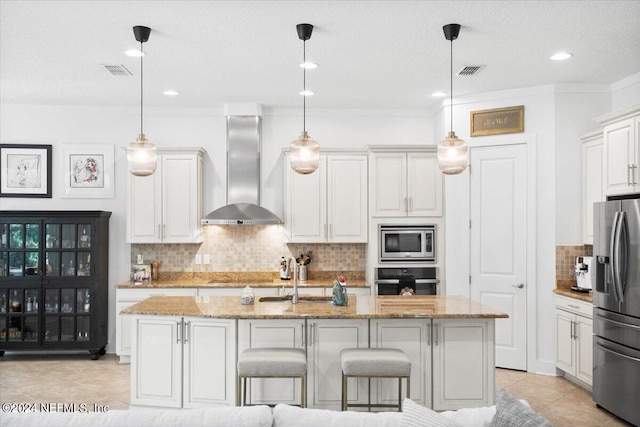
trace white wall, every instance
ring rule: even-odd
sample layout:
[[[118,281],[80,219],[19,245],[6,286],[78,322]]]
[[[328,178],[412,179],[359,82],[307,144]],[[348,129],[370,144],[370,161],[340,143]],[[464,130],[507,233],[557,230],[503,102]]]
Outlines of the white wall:
[[[550,85],[484,94],[456,99],[454,105],[454,131],[472,147],[475,141],[486,143],[526,142],[535,144],[534,150],[536,162],[535,202],[536,234],[535,241],[529,243],[530,248],[535,248],[535,283],[529,283],[528,319],[529,343],[528,369],[534,372],[555,373],[553,298],[552,291],[555,287],[555,247],[559,238],[581,243],[581,188],[580,179],[581,161],[579,135],[593,128],[593,118],[609,108],[609,95],[603,87],[559,86]],[[469,296],[469,176],[466,172],[458,176],[445,177],[446,245],[446,271],[447,293]],[[471,111],[512,106],[525,105],[525,133],[471,138],[469,134],[469,119]],[[443,130],[449,130],[449,107],[440,112],[435,126]]]
[[[0,198],[0,210],[105,210],[113,212],[110,222],[109,279],[109,353],[115,351],[115,284],[129,280],[130,262],[130,245],[125,242],[126,206],[126,180],[127,168],[125,152],[121,149],[136,138],[139,131],[139,109],[131,108],[0,105],[0,142],[5,143],[24,143],[53,144],[53,168],[52,199]],[[204,161],[204,214],[226,203],[226,150],[225,121],[222,109],[161,109],[145,108],[145,132],[150,140],[159,146],[203,147],[207,152]],[[424,142],[424,137],[433,134],[431,111],[336,110],[313,110],[307,109],[307,130],[324,148],[362,147],[373,144],[414,144]],[[115,197],[111,199],[62,199],[62,143],[86,144],[115,144]],[[302,115],[300,110],[277,110],[264,108],[263,113],[262,189],[262,205],[283,217],[283,167],[281,150],[298,137],[302,129]]]
[[[614,111],[640,103],[640,72],[637,73],[613,83],[611,86],[611,111]]]

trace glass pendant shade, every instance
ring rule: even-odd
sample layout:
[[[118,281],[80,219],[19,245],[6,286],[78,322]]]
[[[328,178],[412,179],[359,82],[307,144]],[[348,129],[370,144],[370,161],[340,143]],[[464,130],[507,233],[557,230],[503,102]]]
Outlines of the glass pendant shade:
[[[137,140],[128,144],[127,153],[127,159],[130,173],[136,176],[147,176],[151,175],[155,172],[157,164],[157,147],[146,139],[145,134],[140,134]]]
[[[320,150],[318,142],[310,137],[307,132],[303,132],[299,138],[291,143],[290,148],[290,155],[291,167],[296,173],[303,174],[310,174],[317,170],[319,164]]]
[[[439,166],[442,173],[449,175],[460,174],[467,168],[468,147],[466,142],[455,135],[455,132],[451,131],[447,135],[446,139],[439,143],[437,147],[437,154]]]

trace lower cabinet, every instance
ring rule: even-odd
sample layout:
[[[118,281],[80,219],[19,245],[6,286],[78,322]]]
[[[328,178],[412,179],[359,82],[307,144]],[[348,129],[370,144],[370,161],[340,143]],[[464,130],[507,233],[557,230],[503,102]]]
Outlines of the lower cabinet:
[[[580,382],[589,389],[592,387],[593,355],[593,339],[592,304],[559,296],[556,296],[556,367],[565,372],[565,375]]]
[[[310,319],[307,323],[308,389],[308,406],[317,408],[339,410],[341,406],[342,387],[340,353],[344,348],[369,348],[369,321],[365,319]],[[347,400],[351,403],[367,403],[368,385],[366,379],[349,378]]]
[[[433,389],[433,409],[438,411],[447,410],[455,410],[466,407],[490,406],[494,403],[495,383],[495,344],[495,323],[494,319],[434,319],[431,338],[433,363],[432,379]]]
[[[132,339],[131,335],[132,327],[132,316],[124,315],[120,315],[121,311],[152,296],[196,296],[197,292],[197,288],[141,288],[137,289],[125,288],[118,288],[116,291],[116,355],[118,355],[120,363],[130,363]]]
[[[175,408],[191,408],[235,405],[235,365],[236,355],[235,348],[236,326],[235,320],[190,318],[170,318],[154,316],[140,317],[132,317],[133,335],[131,374],[131,406],[151,406]]]
[[[428,407],[432,406],[431,387],[431,369],[432,361],[430,336],[431,326],[431,319],[371,319],[371,347],[380,348],[395,348],[404,351],[412,362],[410,384],[410,398],[419,403]],[[396,404],[398,397],[398,379],[380,379],[372,382],[372,392],[378,404]],[[403,397],[404,395],[404,380],[403,382]]]
[[[307,402],[309,407],[340,410],[341,400],[341,378],[340,351],[345,348],[397,348],[403,350],[412,361],[410,397],[425,406],[438,410],[453,410],[466,407],[490,406],[494,403],[495,384],[494,371],[494,319],[225,319],[149,316],[131,316],[131,405],[182,408],[235,406],[237,355],[248,348],[282,347],[306,349],[307,355]],[[274,378],[258,378],[247,381],[247,404],[299,404],[301,383],[298,379]],[[395,404],[398,394],[398,381],[391,379],[372,380],[370,391],[368,379],[350,379],[348,400],[352,403],[366,403],[371,392],[372,403]]]

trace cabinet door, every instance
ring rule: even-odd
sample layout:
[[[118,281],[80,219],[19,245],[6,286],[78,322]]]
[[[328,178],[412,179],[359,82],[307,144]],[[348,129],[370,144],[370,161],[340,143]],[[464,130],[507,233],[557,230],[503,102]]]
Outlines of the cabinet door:
[[[556,366],[560,369],[574,376],[575,376],[575,347],[573,337],[574,328],[573,323],[575,316],[562,310],[556,310]]]
[[[495,386],[494,372],[495,368],[494,343],[495,339],[494,319],[453,319],[441,320],[434,320],[432,341],[433,349],[433,409],[438,411],[443,410],[456,410],[464,407],[487,406],[494,404]]]
[[[634,163],[635,155],[635,125],[634,118],[630,118],[604,127],[605,171],[605,195],[609,196],[613,195],[624,194],[633,191],[633,175],[632,171],[629,167]]]
[[[327,409],[340,410],[341,404],[342,389],[340,355],[341,350],[348,348],[364,348],[368,347],[369,338],[368,323],[366,319],[351,320],[339,319],[314,319],[309,321],[307,329],[308,379],[309,388],[308,405],[311,407]],[[348,396],[349,403],[367,403],[367,380],[353,378],[349,379]]]
[[[576,316],[576,330],[577,336],[576,347],[576,377],[581,380],[590,385],[592,384],[593,368],[593,324],[592,319],[581,316]]]
[[[408,216],[418,217],[429,216],[442,216],[442,174],[439,169],[436,153],[407,153],[407,194]]]
[[[305,175],[297,174],[291,168],[288,154],[285,159],[285,225],[288,241],[310,243],[327,241],[326,179],[326,156],[320,156],[319,168],[313,173]]]
[[[133,324],[131,378],[131,405],[155,406],[177,408],[182,407],[182,337],[178,335],[182,332],[182,318],[166,318],[157,316],[143,317],[134,316],[132,320]]]
[[[162,155],[162,186],[163,190],[162,207],[163,214],[162,239],[164,243],[197,243],[203,240],[201,229],[201,199],[199,182],[201,173],[200,157],[194,155],[173,153]]]
[[[583,232],[585,244],[593,244],[593,234],[594,230],[593,219],[593,204],[597,202],[603,201],[603,147],[602,138],[583,144],[582,152],[583,156],[582,165],[583,163],[583,174],[582,178],[583,184]]]
[[[370,155],[371,175],[370,183],[372,199],[371,202],[371,217],[398,217],[407,215],[407,160],[406,153],[374,153]]]
[[[184,327],[183,408],[191,408],[235,405],[235,369],[236,353],[235,349],[236,325],[235,320],[227,320],[192,318],[184,318]]]
[[[431,352],[430,339],[431,321],[422,319],[380,319],[371,321],[371,348],[396,348],[404,351],[412,362],[410,388],[410,398],[415,401],[427,407],[431,407],[432,403],[431,390]],[[398,397],[398,379],[381,379],[372,382],[372,394],[375,398],[377,403],[384,404],[396,404]]]
[[[328,184],[327,189],[328,201],[327,205],[328,213],[328,241],[340,243],[367,243],[368,208],[367,204],[368,198],[367,167],[366,156],[348,155],[332,155],[327,157]]]
[[[127,207],[127,242],[132,243],[160,243],[162,240],[162,163],[159,159],[157,171],[150,176],[140,177],[127,173],[128,194]]]
[[[254,348],[278,347],[289,348],[305,348],[305,321],[298,319],[280,319],[274,320],[252,319],[252,320],[238,320],[238,355],[245,349]],[[295,405],[300,404],[300,383],[299,379],[277,378],[260,378],[247,381],[249,389],[247,395],[248,403],[255,404],[281,403]]]

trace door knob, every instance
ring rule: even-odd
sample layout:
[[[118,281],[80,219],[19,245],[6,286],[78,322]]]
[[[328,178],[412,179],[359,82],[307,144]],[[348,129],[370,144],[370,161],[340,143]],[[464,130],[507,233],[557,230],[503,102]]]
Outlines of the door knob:
[[[525,284],[523,283],[519,283],[521,284],[513,285],[512,286],[517,288],[519,289],[523,289],[525,286]]]

